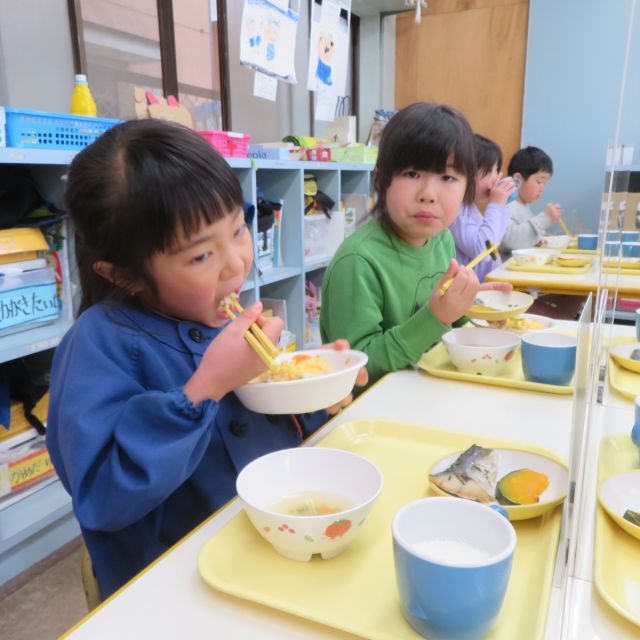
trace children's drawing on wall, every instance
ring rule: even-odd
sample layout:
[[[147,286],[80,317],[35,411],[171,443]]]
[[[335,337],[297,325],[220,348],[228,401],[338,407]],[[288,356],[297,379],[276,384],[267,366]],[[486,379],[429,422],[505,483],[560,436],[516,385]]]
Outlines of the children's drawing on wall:
[[[265,31],[266,51],[266,61],[271,62],[275,59],[276,53],[276,46],[278,42],[280,31],[280,21],[274,18],[269,20]]]
[[[349,47],[349,28],[351,0],[313,0],[311,20],[309,59],[307,89],[340,96],[345,95]]]
[[[284,3],[280,0],[244,0],[240,39],[240,63],[263,73],[294,83],[296,82],[294,63],[295,42],[298,20],[298,13],[289,7],[289,2]]]
[[[318,61],[316,69],[316,80],[329,87],[333,84],[331,77],[331,64],[335,51],[335,46],[333,34],[328,31],[320,31],[317,42],[317,49]]]

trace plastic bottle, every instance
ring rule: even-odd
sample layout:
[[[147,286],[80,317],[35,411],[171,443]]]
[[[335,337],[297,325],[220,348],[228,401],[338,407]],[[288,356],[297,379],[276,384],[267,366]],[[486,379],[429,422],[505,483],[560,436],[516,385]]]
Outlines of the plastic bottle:
[[[75,83],[70,102],[70,113],[78,115],[89,116],[97,116],[97,111],[96,104],[90,91],[87,81],[86,75],[78,74],[75,77]]]

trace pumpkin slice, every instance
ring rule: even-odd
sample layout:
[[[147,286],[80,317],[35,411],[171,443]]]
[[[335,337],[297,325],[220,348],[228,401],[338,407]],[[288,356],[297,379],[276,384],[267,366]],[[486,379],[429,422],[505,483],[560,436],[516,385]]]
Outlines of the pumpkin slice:
[[[526,468],[511,472],[498,481],[495,492],[495,497],[499,504],[508,505],[519,505],[534,504],[538,502],[540,496],[549,485],[549,480],[546,475],[530,469]]]

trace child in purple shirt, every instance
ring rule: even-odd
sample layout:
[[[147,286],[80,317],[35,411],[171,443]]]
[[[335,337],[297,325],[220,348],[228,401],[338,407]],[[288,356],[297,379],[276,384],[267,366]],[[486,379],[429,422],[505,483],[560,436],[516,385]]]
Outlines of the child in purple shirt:
[[[456,247],[456,257],[460,265],[466,265],[486,248],[486,242],[497,243],[501,241],[511,217],[505,206],[509,197],[516,189],[516,184],[510,177],[503,180],[500,171],[502,161],[502,154],[498,144],[481,135],[474,134],[477,167],[475,196],[474,203],[470,205],[463,205],[453,223],[449,228],[453,236]],[[480,282],[484,281],[486,275],[501,263],[499,255],[495,260],[488,256],[473,268]],[[483,215],[478,207],[487,204]]]

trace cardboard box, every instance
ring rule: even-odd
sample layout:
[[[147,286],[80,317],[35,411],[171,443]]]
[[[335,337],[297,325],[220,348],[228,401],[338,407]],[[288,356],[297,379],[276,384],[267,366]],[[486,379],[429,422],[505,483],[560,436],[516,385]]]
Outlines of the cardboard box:
[[[1,452],[0,453],[0,497],[12,494],[35,484],[54,475],[55,471],[46,446],[44,436],[38,436],[27,442]]]

